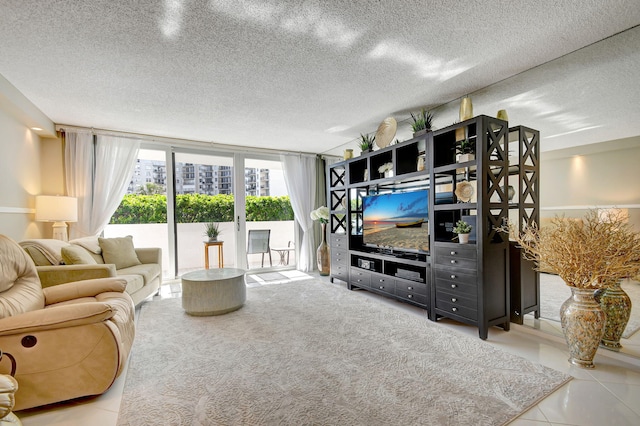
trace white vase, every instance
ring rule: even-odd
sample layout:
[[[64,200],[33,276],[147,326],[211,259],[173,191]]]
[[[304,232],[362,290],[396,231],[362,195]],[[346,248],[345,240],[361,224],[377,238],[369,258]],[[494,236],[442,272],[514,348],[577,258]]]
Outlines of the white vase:
[[[459,243],[462,244],[468,244],[470,234],[468,233],[464,234],[458,234]]]

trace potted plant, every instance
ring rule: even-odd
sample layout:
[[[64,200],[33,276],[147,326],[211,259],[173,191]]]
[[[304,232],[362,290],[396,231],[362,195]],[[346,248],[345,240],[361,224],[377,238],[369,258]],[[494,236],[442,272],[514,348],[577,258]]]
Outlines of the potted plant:
[[[582,367],[593,368],[593,359],[604,335],[607,322],[611,319],[617,322],[623,313],[616,309],[606,314],[594,296],[595,290],[612,288],[623,278],[637,275],[640,271],[640,233],[634,231],[630,224],[621,215],[611,212],[602,212],[592,209],[581,219],[570,219],[555,216],[550,225],[540,230],[535,223],[527,227],[520,233],[511,227],[502,227],[503,232],[508,232],[523,250],[523,256],[534,262],[538,270],[542,269],[558,275],[571,289],[571,297],[564,302],[560,309],[561,326],[569,349],[570,363]]]
[[[219,224],[214,222],[209,222],[205,224],[205,231],[204,235],[208,237],[210,242],[211,241],[217,241],[217,239],[220,234]]]
[[[369,152],[373,151],[373,146],[375,139],[375,135],[372,136],[367,134],[367,135],[360,134],[359,148],[361,149],[362,153]]]
[[[454,233],[458,234],[456,238],[458,239],[460,244],[467,244],[469,241],[469,235],[472,229],[471,225],[462,220],[458,220],[455,225],[453,229]]]
[[[427,111],[423,108],[417,115],[410,113],[413,121],[412,125],[413,133],[414,137],[424,134],[429,131],[431,131],[432,126],[433,114]]]
[[[457,143],[456,148],[456,153],[459,154],[458,162],[461,163],[475,160],[475,143],[467,139],[463,139]]]

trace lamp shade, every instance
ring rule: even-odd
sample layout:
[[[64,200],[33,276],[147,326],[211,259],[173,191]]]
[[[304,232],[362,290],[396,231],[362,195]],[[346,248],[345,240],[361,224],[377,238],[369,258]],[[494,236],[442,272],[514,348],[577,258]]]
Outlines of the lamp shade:
[[[41,195],[36,197],[36,208],[35,219],[38,221],[65,222],[77,222],[77,198],[65,196],[55,196]]]

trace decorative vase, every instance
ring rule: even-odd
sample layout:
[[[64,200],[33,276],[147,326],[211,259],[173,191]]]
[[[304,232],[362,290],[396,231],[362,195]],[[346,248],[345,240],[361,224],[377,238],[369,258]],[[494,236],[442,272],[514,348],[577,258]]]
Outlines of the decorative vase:
[[[419,156],[417,159],[417,171],[421,171],[424,170],[425,166],[425,159],[423,156]]]
[[[427,133],[428,129],[424,128],[426,129],[421,129],[416,131],[413,133],[413,137],[415,137],[423,135]]]
[[[605,320],[605,313],[595,299],[594,290],[574,287],[570,287],[573,295],[562,304],[560,309],[561,325],[570,353],[569,362],[574,365],[586,368],[594,368],[593,360],[604,332]]]
[[[330,271],[330,256],[329,247],[326,240],[326,224],[322,222],[321,226],[322,230],[322,241],[317,250],[317,264],[320,276],[325,276],[329,275]]]
[[[343,159],[346,160],[353,158],[353,149],[346,149],[344,150]]]
[[[603,337],[600,342],[600,346],[607,349],[618,351],[622,348],[620,340],[629,320],[632,306],[631,299],[621,287],[620,281],[605,289],[600,289],[595,292],[595,298],[606,315]]]
[[[460,121],[464,121],[469,119],[473,117],[473,108],[471,98],[467,97],[463,97],[465,98],[462,98],[460,107],[459,116]]]
[[[470,234],[468,233],[464,234],[458,234],[458,239],[460,244],[468,244]]]
[[[496,117],[497,118],[501,120],[508,121],[508,115],[506,110],[504,109],[502,109],[498,111]]]
[[[393,171],[394,170],[388,170],[384,172],[384,176],[385,178],[392,177],[394,176]]]

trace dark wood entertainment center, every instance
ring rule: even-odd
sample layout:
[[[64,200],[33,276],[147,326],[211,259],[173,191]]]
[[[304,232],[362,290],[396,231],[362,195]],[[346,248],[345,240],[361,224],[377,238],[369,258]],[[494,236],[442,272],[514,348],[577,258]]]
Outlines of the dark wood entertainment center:
[[[519,320],[527,312],[539,313],[539,281],[536,273],[528,273],[519,253],[510,248],[508,236],[495,230],[509,219],[509,209],[518,228],[532,221],[538,222],[538,132],[521,126],[509,129],[508,122],[484,115],[480,116],[347,160],[332,164],[327,169],[328,202],[330,211],[329,236],[331,255],[331,280],[338,279],[346,282],[349,289],[363,289],[426,309],[429,319],[435,321],[443,317],[478,326],[480,339],[487,339],[489,327],[496,325],[509,330],[511,319]],[[375,194],[414,191],[428,189],[428,223],[429,251],[410,251],[388,247],[372,247],[363,243],[363,198]],[[474,230],[470,244],[458,244],[452,229],[459,219],[472,223]],[[474,148],[475,158],[461,163],[456,153],[460,140],[469,140]],[[462,200],[455,190],[463,183],[474,188],[471,198]],[[377,171],[386,163],[392,163],[392,177]],[[517,165],[509,160],[510,148],[517,143]],[[509,183],[518,197],[509,198]],[[510,262],[517,267],[517,271],[510,269]],[[511,300],[514,294],[518,295],[519,300]]]

